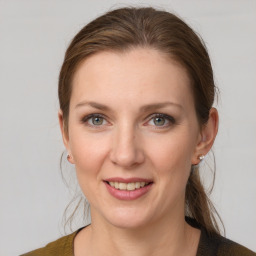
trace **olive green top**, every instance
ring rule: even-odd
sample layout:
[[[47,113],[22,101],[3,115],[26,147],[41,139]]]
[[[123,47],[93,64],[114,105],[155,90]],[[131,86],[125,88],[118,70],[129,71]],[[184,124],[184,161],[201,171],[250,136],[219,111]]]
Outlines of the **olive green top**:
[[[256,253],[230,240],[218,235],[209,236],[204,228],[200,228],[201,230],[201,234],[198,248],[196,256],[256,256]],[[69,235],[63,237],[55,241],[50,243],[44,247],[20,256],[74,256],[73,243],[76,235],[82,228],[77,231]],[[194,220],[185,218],[190,225],[194,227],[199,228],[198,224]]]

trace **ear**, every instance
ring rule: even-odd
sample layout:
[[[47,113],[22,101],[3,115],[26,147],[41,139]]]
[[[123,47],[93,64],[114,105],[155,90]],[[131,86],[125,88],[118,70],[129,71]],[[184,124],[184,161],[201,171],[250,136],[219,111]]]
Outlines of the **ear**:
[[[219,121],[218,112],[216,108],[211,108],[211,109],[209,113],[209,118],[207,123],[203,125],[202,129],[201,130],[199,138],[194,154],[192,158],[192,165],[197,165],[200,161],[199,157],[203,155],[204,157],[210,150],[215,140],[218,130]]]
[[[73,163],[73,157],[72,157],[69,145],[69,140],[68,133],[66,131],[63,117],[63,113],[62,110],[59,110],[58,114],[58,118],[61,131],[63,142],[65,147],[67,151],[69,156],[68,161],[71,163]]]

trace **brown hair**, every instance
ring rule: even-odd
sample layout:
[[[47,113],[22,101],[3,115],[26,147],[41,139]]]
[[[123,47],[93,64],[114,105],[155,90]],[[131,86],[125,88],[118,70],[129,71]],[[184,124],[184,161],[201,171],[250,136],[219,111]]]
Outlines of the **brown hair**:
[[[209,116],[209,112],[213,104],[216,91],[210,59],[203,41],[199,37],[188,25],[175,15],[168,12],[151,8],[130,8],[122,8],[111,11],[97,18],[84,27],[74,38],[67,49],[59,77],[59,90],[58,88],[60,107],[63,113],[64,127],[66,133],[68,133],[68,128],[69,106],[72,90],[72,80],[79,64],[89,56],[102,51],[125,51],[135,47],[147,47],[156,49],[164,53],[179,62],[187,71],[190,77],[194,98],[196,112],[199,123],[202,127],[208,120]],[[198,223],[210,233],[220,233],[217,222],[214,216],[217,212],[210,201],[200,180],[198,168],[192,168],[191,174],[188,181],[186,189],[186,214],[196,219]]]

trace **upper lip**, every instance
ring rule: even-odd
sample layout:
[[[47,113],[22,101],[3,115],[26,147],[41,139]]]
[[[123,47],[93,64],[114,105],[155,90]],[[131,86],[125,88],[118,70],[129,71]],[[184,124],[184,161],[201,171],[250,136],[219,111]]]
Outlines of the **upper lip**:
[[[152,180],[143,178],[135,177],[129,178],[114,177],[110,178],[104,179],[104,181],[109,182],[118,182],[127,183],[140,182],[144,182],[148,183],[153,182]]]

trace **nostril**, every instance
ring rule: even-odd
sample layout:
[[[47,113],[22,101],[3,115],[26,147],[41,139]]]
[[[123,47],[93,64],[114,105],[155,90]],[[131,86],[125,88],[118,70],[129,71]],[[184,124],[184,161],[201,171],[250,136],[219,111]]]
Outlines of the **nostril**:
[[[113,164],[127,168],[134,167],[144,162],[144,154],[141,152],[137,150],[133,150],[135,151],[116,151],[111,153],[110,158]]]

